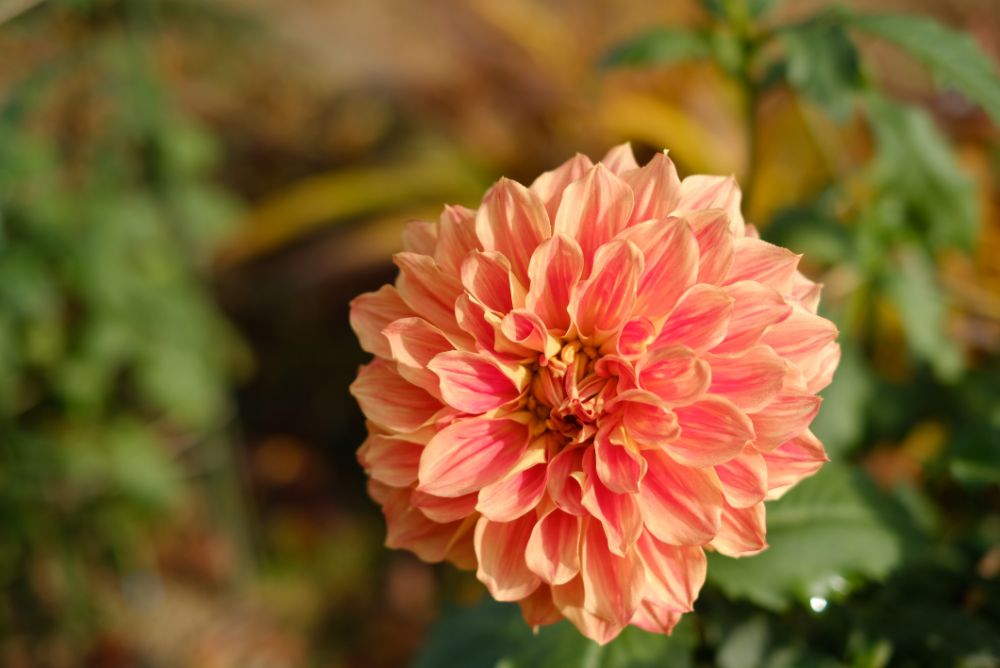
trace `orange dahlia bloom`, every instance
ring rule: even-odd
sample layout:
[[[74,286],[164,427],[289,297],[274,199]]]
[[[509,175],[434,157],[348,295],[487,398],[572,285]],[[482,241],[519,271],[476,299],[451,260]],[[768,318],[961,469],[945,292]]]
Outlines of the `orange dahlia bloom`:
[[[477,211],[447,206],[438,223],[414,222],[407,227],[397,282],[353,300],[350,320],[363,348],[375,355],[350,388],[369,421],[369,437],[358,453],[388,524],[387,546],[410,549],[427,562],[446,560],[473,569],[497,600],[520,602],[527,623],[540,626],[565,617],[596,642],[605,643],[630,624],[655,632],[668,632],[692,606],[706,576],[706,548],[736,557],[765,549],[765,501],[780,495],[827,460],[822,445],[808,429],[840,357],[835,325],[815,313],[821,287],[797,271],[799,255],[761,240],[740,214],[740,191],[733,178],[697,175],[681,180],[665,152],[639,168],[627,144],[614,149],[596,165],[580,154],[527,187],[503,178],[487,192]]]

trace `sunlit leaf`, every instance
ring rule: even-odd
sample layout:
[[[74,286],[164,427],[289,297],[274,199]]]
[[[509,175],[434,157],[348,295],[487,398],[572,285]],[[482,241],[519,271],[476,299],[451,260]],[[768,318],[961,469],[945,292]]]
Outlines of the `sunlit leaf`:
[[[711,42],[706,34],[686,29],[658,28],[637,37],[615,48],[603,59],[602,64],[606,66],[635,65],[651,65],[671,63],[676,61],[707,58],[712,55]]]
[[[848,118],[854,106],[854,94],[859,87],[861,79],[858,52],[842,25],[832,21],[816,21],[805,23],[779,33],[786,50],[786,75],[789,82],[806,97],[823,107],[835,119],[842,121]]]

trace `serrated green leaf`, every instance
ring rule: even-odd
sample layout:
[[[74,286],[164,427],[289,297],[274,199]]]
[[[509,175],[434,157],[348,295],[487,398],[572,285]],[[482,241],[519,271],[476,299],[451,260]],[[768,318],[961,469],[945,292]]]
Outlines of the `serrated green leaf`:
[[[992,62],[970,35],[950,28],[934,20],[919,16],[899,14],[856,15],[850,19],[850,24],[865,32],[894,43],[930,67],[945,83],[983,107],[996,124],[1000,124],[1000,78]]]
[[[730,597],[748,599],[766,608],[777,610],[787,609],[793,600],[806,601],[812,596],[825,595],[833,584],[855,577],[882,579],[900,562],[902,555],[902,539],[889,524],[880,508],[881,498],[861,475],[841,465],[831,463],[789,492],[781,499],[767,505],[767,540],[770,547],[759,555],[736,560],[716,554],[709,555],[708,578]]]
[[[602,61],[603,66],[627,66],[664,64],[684,60],[707,58],[712,55],[712,46],[707,34],[690,30],[664,28],[660,28],[639,36],[615,48]]]

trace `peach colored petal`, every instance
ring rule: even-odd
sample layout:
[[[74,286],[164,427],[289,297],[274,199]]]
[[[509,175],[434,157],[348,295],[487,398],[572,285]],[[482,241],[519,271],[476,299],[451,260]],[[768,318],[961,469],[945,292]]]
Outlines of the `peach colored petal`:
[[[829,360],[822,357],[823,349],[833,343],[838,333],[836,326],[831,322],[798,306],[794,306],[792,312],[787,318],[768,329],[761,338],[760,342],[769,345],[782,357],[794,363],[800,368],[806,379],[807,386],[825,377]]]
[[[705,359],[711,367],[711,385],[709,391],[713,394],[724,396],[743,411],[748,412],[759,410],[772,401],[782,387],[786,371],[786,362],[767,346],[755,346],[737,354],[727,355],[707,354]]]
[[[557,355],[561,348],[560,342],[550,334],[545,324],[537,314],[527,309],[515,309],[505,315],[500,325],[500,332],[503,336],[504,341],[516,344],[509,347],[510,352],[525,351],[532,357],[531,352],[540,353],[547,359]],[[507,347],[498,344],[501,349],[507,349]]]
[[[555,169],[542,174],[531,184],[530,188],[543,202],[548,213],[550,220],[554,220],[567,186],[581,178],[594,167],[593,162],[586,156],[578,153]]]
[[[511,271],[511,265],[505,256],[497,252],[488,252],[474,251],[466,257],[461,269],[461,280],[466,292],[489,309],[501,313],[506,313],[523,302],[524,289]]]
[[[646,529],[655,537],[664,542],[674,545],[703,545],[712,540],[719,530],[723,500],[720,481],[712,469],[696,469],[685,467],[675,462],[664,452],[649,449],[643,453],[647,460],[649,468],[638,498]]]
[[[720,396],[708,395],[691,405],[674,409],[681,431],[677,439],[667,446],[670,456],[680,463],[688,466],[701,467],[718,465],[735,457],[755,438],[754,423],[730,401]]]
[[[456,278],[445,273],[429,256],[406,252],[396,253],[393,259],[400,271],[396,286],[400,296],[415,312],[446,333],[454,333],[461,337],[462,333],[455,323],[454,311],[455,301],[462,292],[462,286]]]
[[[527,624],[537,630],[538,627],[555,623],[563,619],[560,613],[553,603],[551,587],[542,584],[532,594],[518,601],[524,619]]]
[[[649,601],[643,601],[630,623],[639,628],[651,633],[664,634],[670,634],[681,618],[682,614],[668,610]]]
[[[585,515],[586,511],[582,504],[582,463],[584,448],[565,448],[549,461],[547,489],[552,500],[562,511],[575,515]]]
[[[756,239],[745,237],[734,240],[735,251],[734,260],[725,282],[732,283],[743,281],[755,281],[786,294],[790,291],[796,273],[800,256],[787,249]]]
[[[391,358],[392,354],[389,345],[382,332],[388,325],[396,320],[415,315],[413,311],[403,300],[394,286],[384,285],[377,291],[362,294],[350,302],[350,324],[358,338],[361,346],[364,350],[383,358]]]
[[[533,527],[525,552],[525,558],[528,568],[547,584],[564,584],[574,578],[580,572],[580,559],[581,521],[579,517],[564,512],[556,508],[545,514]]]
[[[630,359],[640,357],[645,354],[650,344],[655,340],[657,333],[655,325],[648,318],[640,316],[631,319],[623,325],[613,349],[620,357]]]
[[[754,427],[755,437],[754,444],[760,451],[770,451],[804,432],[819,410],[822,399],[804,390],[793,388],[785,388],[767,405],[760,410],[749,415]]]
[[[594,449],[590,449],[585,455],[583,463],[585,476],[582,500],[584,506],[593,518],[597,519],[603,527],[610,551],[618,556],[625,557],[638,538],[642,530],[642,517],[632,493],[616,493],[607,488],[596,473]]]
[[[406,487],[415,483],[417,479],[420,458],[425,444],[408,440],[404,437],[374,433],[369,436],[365,453],[365,466],[371,478],[395,487]]]
[[[441,403],[425,391],[402,378],[391,363],[376,358],[372,363],[362,366],[356,379],[350,387],[351,394],[355,397],[366,416],[373,422],[386,429],[398,432],[413,432],[433,419],[442,407]]]
[[[397,370],[403,378],[440,399],[437,376],[427,368],[428,363],[439,353],[454,350],[454,346],[440,330],[421,318],[414,317],[401,319],[392,323],[383,330],[383,336],[388,340],[392,356],[396,363]]]
[[[705,581],[707,572],[707,562],[703,548],[696,546],[675,546],[661,542],[647,532],[640,537],[636,547],[646,573],[646,586],[644,592],[644,600],[652,602],[666,610],[680,613],[692,610],[696,598]]]
[[[570,314],[582,337],[589,337],[602,340],[619,329],[629,318],[636,295],[636,290],[643,267],[642,254],[631,241],[613,240],[600,247],[595,256],[593,271],[589,279],[578,284],[569,306]]]
[[[488,251],[497,251],[507,257],[516,278],[525,286],[528,281],[528,267],[531,256],[537,246],[551,235],[552,231],[549,219],[542,202],[535,193],[518,183],[508,179],[501,179],[487,193],[478,211],[476,221],[476,231],[484,249]]]
[[[756,344],[768,328],[787,319],[792,313],[792,306],[774,289],[753,281],[743,281],[726,286],[724,290],[733,300],[733,308],[726,338],[712,350],[719,353],[742,351]]]
[[[475,510],[477,494],[472,493],[457,497],[442,497],[430,494],[419,489],[413,489],[410,498],[410,503],[430,519],[436,522],[445,523],[461,520],[468,516]]]
[[[441,396],[446,403],[459,410],[471,414],[481,414],[514,401],[520,394],[521,390],[510,374],[499,367],[497,363],[480,354],[463,351],[448,351],[439,354],[430,361],[427,366],[439,379]]]
[[[430,256],[434,255],[437,243],[437,226],[433,223],[426,221],[414,220],[407,223],[402,234],[403,245],[405,250],[411,252]]]
[[[596,473],[601,482],[611,491],[619,494],[637,493],[647,468],[646,461],[626,436],[623,426],[617,425],[617,429],[602,427],[596,436],[593,449]]]
[[[546,490],[547,468],[546,463],[540,463],[520,471],[515,472],[498,481],[485,486],[479,491],[476,509],[486,517],[494,521],[501,522],[511,521],[533,510],[540,502]]]
[[[440,496],[455,497],[476,491],[504,477],[516,464],[528,446],[528,429],[524,424],[510,419],[492,419],[484,417],[475,417],[456,421],[439,431],[428,443],[421,457],[418,477],[421,490]]]
[[[698,282],[716,285],[721,285],[728,274],[734,258],[734,239],[730,224],[729,214],[720,209],[707,209],[705,210],[688,212],[683,217],[690,224],[699,247]]]
[[[461,206],[445,206],[440,218],[438,233],[438,240],[434,255],[436,263],[449,273],[457,275],[466,256],[473,251],[482,249],[475,230],[475,211]]]
[[[564,234],[576,240],[582,249],[586,273],[598,249],[616,236],[626,225],[632,208],[633,196],[630,187],[599,162],[582,178],[567,187],[555,218],[553,230],[555,234]]]
[[[640,387],[653,393],[671,407],[684,406],[693,403],[702,397],[713,381],[711,368],[707,362],[698,358],[691,349],[680,345],[674,345],[651,351],[638,362],[635,367]]]
[[[768,499],[779,498],[794,485],[817,472],[822,465],[829,460],[821,442],[808,430],[800,435],[784,443],[774,450],[762,454],[767,470]]]
[[[410,489],[385,486],[371,479],[368,486],[369,494],[381,504],[387,527],[386,546],[392,548],[402,548],[410,550],[424,561],[437,562],[445,558],[462,528],[462,522],[454,522],[443,524],[432,521],[410,504]]]
[[[747,508],[739,509],[726,505],[723,510],[721,522],[718,534],[711,544],[720,553],[727,556],[736,557],[749,556],[758,553],[766,549],[765,507],[762,502]]]
[[[729,217],[731,231],[735,237],[740,238],[744,236],[745,224],[741,211],[742,193],[733,176],[690,175],[681,182],[681,195],[675,212],[685,212],[706,209],[724,209]]]
[[[634,205],[628,224],[633,225],[648,220],[665,218],[676,209],[681,197],[681,183],[675,167],[665,151],[657,154],[643,167],[622,174],[622,178],[631,188],[634,194]]]
[[[584,589],[584,609],[616,626],[623,626],[628,624],[640,603],[645,581],[645,575],[641,561],[635,551],[630,551],[624,556],[617,555],[609,547],[600,523],[591,521],[585,529],[582,551],[581,573]]]
[[[612,406],[620,414],[625,434],[640,449],[658,449],[675,440],[679,434],[677,417],[658,396],[645,390],[637,389],[620,392],[613,402],[608,404],[610,411]]]
[[[486,585],[493,597],[499,601],[516,601],[529,595],[537,589],[541,583],[541,579],[528,568],[525,559],[525,553],[536,519],[533,515],[527,515],[513,521],[505,523],[492,521],[484,517],[480,518],[476,526],[474,539],[478,562],[477,578]]]
[[[745,508],[759,503],[764,500],[768,490],[768,473],[764,458],[753,446],[747,445],[741,454],[724,463],[714,467],[722,485],[722,490],[727,503],[736,508]]]
[[[805,361],[800,361],[799,366],[803,373],[807,390],[811,392],[819,392],[825,388],[832,382],[834,374],[841,358],[841,348],[835,341],[825,345],[813,359]]]
[[[614,147],[599,161],[606,167],[616,175],[620,175],[624,172],[640,168],[634,156],[630,142],[627,142]]]
[[[657,348],[675,344],[685,345],[697,351],[712,349],[723,340],[728,329],[733,307],[733,299],[721,288],[704,284],[697,284],[685,292],[663,326],[660,334],[652,347]]]
[[[638,284],[634,312],[656,321],[671,312],[681,295],[694,284],[698,273],[698,246],[689,224],[682,219],[651,220],[628,228],[616,238],[634,242],[644,256],[644,270]]]
[[[538,247],[532,256],[529,267],[530,287],[525,302],[526,307],[532,310],[545,322],[548,327],[564,333],[570,328],[570,319],[568,311],[572,287],[577,284],[581,277],[584,265],[582,251],[575,240],[564,235],[556,234]]]
[[[605,645],[618,636],[625,625],[613,622],[591,612],[584,608],[585,594],[585,587],[582,576],[578,576],[566,584],[552,586],[553,602],[563,616],[567,619],[585,636],[601,645]]]

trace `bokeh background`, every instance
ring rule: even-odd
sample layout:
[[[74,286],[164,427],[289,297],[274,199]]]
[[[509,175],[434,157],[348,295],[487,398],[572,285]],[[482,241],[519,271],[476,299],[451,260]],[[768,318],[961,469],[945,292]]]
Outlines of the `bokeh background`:
[[[604,0],[0,0],[0,666],[72,667],[494,666],[1000,666],[1000,85],[1000,9],[995,0],[880,0],[854,3],[859,12],[893,11],[918,23],[851,24],[850,3]],[[559,627],[533,639],[508,607],[487,603],[474,576],[382,548],[384,525],[353,456],[365,428],[347,388],[364,357],[347,325],[348,300],[394,278],[390,257],[409,218],[435,219],[444,202],[472,205],[500,174],[526,182],[580,150],[596,158],[626,139],[642,159],[667,146],[682,173],[735,173],[744,185],[745,214],[770,239],[805,253],[803,271],[825,284],[824,309],[840,325],[845,357],[816,424],[834,463],[769,511],[770,552],[746,561],[715,559],[697,609],[668,640],[631,632],[606,651]]]

